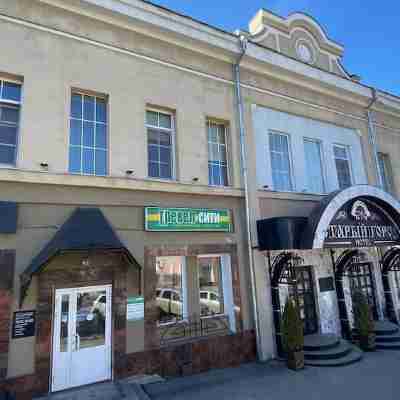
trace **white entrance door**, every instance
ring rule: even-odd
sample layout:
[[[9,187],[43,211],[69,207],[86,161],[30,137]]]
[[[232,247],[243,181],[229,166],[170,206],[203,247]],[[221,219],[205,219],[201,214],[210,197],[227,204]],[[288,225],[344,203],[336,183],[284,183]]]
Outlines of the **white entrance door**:
[[[56,290],[53,347],[52,384],[52,392],[111,379],[111,286],[97,286],[91,287]]]

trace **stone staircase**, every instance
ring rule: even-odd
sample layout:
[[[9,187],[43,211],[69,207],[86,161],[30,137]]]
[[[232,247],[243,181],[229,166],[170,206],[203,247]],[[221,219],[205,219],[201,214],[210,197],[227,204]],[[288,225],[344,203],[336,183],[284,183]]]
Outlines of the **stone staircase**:
[[[324,335],[316,334],[314,335],[307,335],[304,339],[304,347],[305,365],[309,366],[330,367],[338,367],[352,364],[361,360],[363,356],[363,352],[355,346],[350,343],[349,342],[334,335]]]
[[[375,327],[374,331],[376,335],[376,348],[379,350],[387,349],[388,350],[400,350],[400,327],[392,322],[386,321],[375,321]]]

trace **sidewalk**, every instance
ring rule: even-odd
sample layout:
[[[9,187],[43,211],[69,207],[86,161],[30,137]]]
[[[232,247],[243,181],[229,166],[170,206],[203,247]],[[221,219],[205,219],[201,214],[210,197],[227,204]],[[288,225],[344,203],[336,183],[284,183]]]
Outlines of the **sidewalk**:
[[[101,383],[55,393],[39,398],[35,398],[35,400],[150,400],[148,396],[143,389],[144,385],[147,384],[162,381],[162,379],[157,376],[138,376],[118,381]]]
[[[244,365],[236,369],[216,370],[203,374],[191,377],[173,379],[166,382],[144,385],[143,388],[152,400],[220,400],[224,399],[235,400],[287,400],[293,398],[297,400],[344,400],[351,399],[374,400],[392,400],[400,398],[398,390],[400,378],[400,352],[381,351],[373,353],[367,353],[361,362],[346,367],[334,368],[321,368],[309,367],[302,371],[298,372],[289,371],[283,363],[275,361],[264,364],[255,363]]]

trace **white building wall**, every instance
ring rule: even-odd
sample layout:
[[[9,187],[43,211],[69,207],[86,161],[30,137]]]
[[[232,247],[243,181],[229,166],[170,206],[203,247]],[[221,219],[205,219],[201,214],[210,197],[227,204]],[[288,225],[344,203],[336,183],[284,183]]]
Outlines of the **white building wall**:
[[[348,146],[350,153],[353,180],[353,184],[367,184],[367,178],[362,153],[361,138],[356,130],[342,127],[331,124],[297,116],[263,107],[258,106],[252,107],[253,113],[253,122],[256,144],[257,182],[260,189],[266,186],[273,190],[269,144],[269,131],[276,131],[289,135],[290,151],[291,155],[293,188],[295,192],[303,192],[307,191],[304,143],[305,138],[318,140],[321,144],[322,160],[326,192],[329,193],[338,189],[338,183],[332,145],[337,144]]]

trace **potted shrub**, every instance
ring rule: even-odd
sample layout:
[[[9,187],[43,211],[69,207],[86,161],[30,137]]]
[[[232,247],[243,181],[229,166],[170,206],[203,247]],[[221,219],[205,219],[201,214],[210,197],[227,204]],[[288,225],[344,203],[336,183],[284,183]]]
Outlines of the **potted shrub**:
[[[282,320],[282,341],[283,349],[287,357],[287,364],[289,369],[296,370],[304,369],[304,339],[303,324],[301,320],[298,307],[292,299],[288,298],[286,302]]]
[[[362,350],[367,351],[374,351],[376,348],[374,328],[374,322],[372,310],[370,306],[364,293],[360,291],[356,291],[353,295],[352,300],[353,305],[354,325],[355,332],[358,338],[359,345]]]

